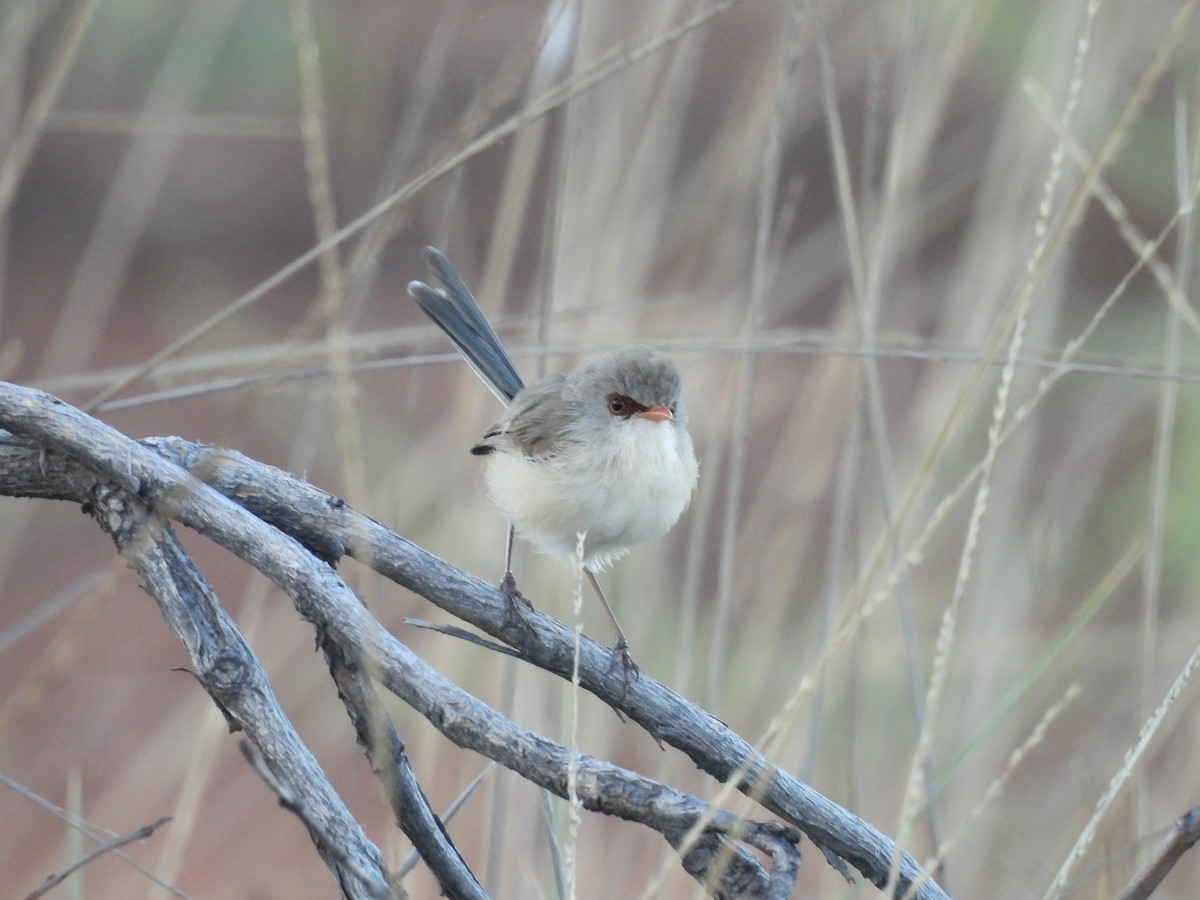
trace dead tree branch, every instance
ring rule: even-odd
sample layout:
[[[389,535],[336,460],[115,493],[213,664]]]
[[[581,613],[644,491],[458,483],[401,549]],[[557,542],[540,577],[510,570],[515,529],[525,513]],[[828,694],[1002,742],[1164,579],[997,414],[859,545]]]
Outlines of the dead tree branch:
[[[160,827],[171,820],[171,816],[164,816],[151,823],[112,840],[95,849],[74,863],[48,876],[40,886],[25,897],[25,900],[37,900],[73,874],[96,859],[131,843],[148,838]]]
[[[0,493],[73,500],[96,512],[96,491],[145,508],[146,522],[175,520],[218,543],[267,575],[291,597],[301,615],[315,626],[363,746],[392,796],[401,789],[403,746],[370,691],[373,678],[418,711],[454,743],[488,756],[558,795],[566,797],[569,750],[515,724],[444,678],[375,621],[329,564],[349,555],[514,648],[529,662],[567,678],[572,666],[573,632],[537,610],[527,611],[527,622],[510,619],[507,602],[497,589],[462,573],[327,494],[283,472],[236,454],[165,437],[138,443],[44,393],[0,383],[0,425],[15,436],[0,435]],[[887,837],[762,757],[721,722],[644,674],[625,685],[620,673],[610,670],[609,650],[584,639],[580,659],[581,685],[642,726],[655,738],[684,752],[701,768],[723,782],[740,775],[738,787],[789,825],[747,822],[637,774],[585,756],[577,759],[577,793],[586,808],[639,822],[659,832],[675,846],[701,817],[712,817],[700,841],[683,853],[685,868],[721,896],[786,897],[799,864],[794,827],[808,834],[835,865],[843,859],[880,887],[886,883],[895,847]],[[332,833],[360,848],[366,865],[334,871],[362,895],[373,895],[360,876],[371,871],[387,882],[376,849],[337,816]],[[946,896],[908,854],[901,854],[897,897],[911,890],[921,899]],[[284,782],[272,761],[274,733],[248,727],[218,678],[214,698],[244,728],[277,778]],[[190,623],[180,638],[190,649],[208,639],[215,612],[207,612],[204,631]],[[137,567],[143,548],[118,540],[118,547]],[[743,843],[770,855],[775,865],[769,874]],[[197,668],[207,688],[216,674],[209,659]],[[442,850],[444,863],[461,862],[448,840]],[[714,882],[711,866],[719,858],[725,867]],[[306,782],[298,790],[333,792]],[[265,680],[253,692],[270,697]],[[288,733],[286,720],[272,724]]]
[[[1134,877],[1118,896],[1118,900],[1144,900],[1152,895],[1164,879],[1187,851],[1200,841],[1200,806],[1187,812],[1176,821],[1154,855]]]

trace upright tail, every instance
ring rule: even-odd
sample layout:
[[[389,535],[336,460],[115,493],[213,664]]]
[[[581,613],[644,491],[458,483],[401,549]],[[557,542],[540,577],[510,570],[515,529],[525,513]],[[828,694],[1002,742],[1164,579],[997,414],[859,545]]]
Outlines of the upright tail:
[[[524,383],[476,301],[452,265],[442,253],[433,247],[426,247],[425,256],[442,288],[434,288],[420,281],[412,281],[407,290],[425,312],[449,337],[469,364],[496,396],[507,404],[523,389]]]

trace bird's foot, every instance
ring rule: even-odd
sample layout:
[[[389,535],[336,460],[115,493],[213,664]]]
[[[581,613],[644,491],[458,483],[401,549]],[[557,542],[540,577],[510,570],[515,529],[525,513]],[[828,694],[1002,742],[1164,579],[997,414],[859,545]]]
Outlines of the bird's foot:
[[[506,572],[500,584],[499,589],[508,602],[510,612],[515,615],[528,630],[535,631],[525,611],[532,608],[532,603],[518,590],[514,575],[510,572]]]
[[[522,603],[526,605],[531,605],[519,590],[512,572],[508,571],[504,575],[499,587],[501,591],[510,603]]]
[[[631,677],[635,678],[640,674],[640,670],[631,655],[627,641],[621,636],[612,649],[612,655],[609,668],[610,673],[619,662],[623,675],[623,685],[621,695],[621,702],[625,701]]]

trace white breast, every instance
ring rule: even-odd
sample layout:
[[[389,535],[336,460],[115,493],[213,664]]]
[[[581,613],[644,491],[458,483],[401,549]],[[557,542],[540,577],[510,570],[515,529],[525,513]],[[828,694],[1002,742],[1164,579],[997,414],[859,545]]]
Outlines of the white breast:
[[[625,553],[629,547],[667,532],[689,503],[699,470],[686,429],[672,421],[658,422],[634,417],[619,422],[605,437],[604,445],[577,445],[549,460],[533,460],[513,452],[494,452],[487,458],[486,477],[492,500],[516,526],[517,533],[544,552],[571,557],[576,554],[577,534],[586,531],[585,563],[595,571]]]

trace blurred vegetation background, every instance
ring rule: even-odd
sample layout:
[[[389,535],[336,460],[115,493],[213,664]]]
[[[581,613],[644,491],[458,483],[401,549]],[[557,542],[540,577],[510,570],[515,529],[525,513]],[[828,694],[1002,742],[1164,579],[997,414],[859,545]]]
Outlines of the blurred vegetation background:
[[[779,716],[770,756],[928,861],[946,841],[944,884],[956,897],[1041,897],[1060,875],[1071,897],[1108,897],[1125,882],[1175,819],[1200,802],[1196,687],[1186,684],[1151,731],[1082,858],[1064,866],[1130,748],[1199,649],[1200,364],[1192,204],[1197,178],[1200,36],[1191,2],[707,2],[498,2],[10,0],[0,6],[0,376],[50,390],[134,436],[173,434],[229,447],[297,473],[468,571],[498,581],[505,533],[467,449],[498,408],[405,294],[427,243],[443,248],[475,290],[526,375],[572,366],[614,346],[640,342],[668,348],[683,366],[702,475],[694,505],[668,537],[636,549],[604,581],[643,669],[755,740]],[[73,506],[0,499],[0,775],[104,828],[123,833],[170,812],[173,824],[125,853],[193,897],[331,897],[337,892],[297,819],[280,809],[238,753],[219,712],[178,666],[186,660],[106,538]],[[304,625],[283,595],[220,549],[183,537],[269,671],[284,707],[391,864],[407,854]],[[404,616],[445,621],[429,604],[346,563],[342,571],[380,619],[442,671],[527,726],[566,741],[569,703],[563,682],[462,642],[404,626]],[[495,897],[556,896],[542,797],[532,786],[493,772],[449,827],[458,847]],[[692,896],[671,849],[627,824],[586,815],[578,845],[581,897]],[[0,788],[0,894],[22,895],[89,844],[9,784]],[[710,798],[720,787],[595,701],[582,700],[580,749]],[[433,807],[445,808],[484,767],[406,709],[393,711]],[[517,578],[537,606],[569,619],[574,578],[568,565],[523,552]],[[163,895],[112,855],[89,866],[74,886],[89,898]],[[799,897],[876,896],[872,886],[848,887],[807,843]],[[1193,897],[1200,867],[1193,854],[1171,875],[1159,896]],[[607,642],[607,623],[588,599],[585,631]],[[413,897],[437,896],[420,866],[407,882]],[[550,828],[565,834],[565,809],[555,801]]]

